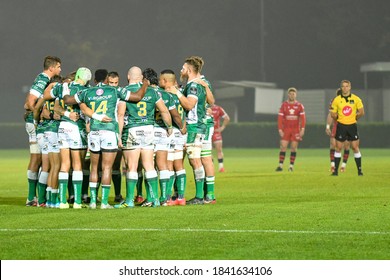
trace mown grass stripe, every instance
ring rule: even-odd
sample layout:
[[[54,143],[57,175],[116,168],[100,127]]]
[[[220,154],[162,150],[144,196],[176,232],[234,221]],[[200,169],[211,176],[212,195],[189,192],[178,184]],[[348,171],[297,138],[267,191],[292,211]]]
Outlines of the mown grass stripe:
[[[19,232],[24,231],[28,232],[51,231],[115,231],[161,231],[184,232],[207,232],[230,233],[279,233],[283,234],[287,233],[296,234],[339,234],[343,235],[347,234],[364,235],[390,235],[390,232],[374,231],[339,231],[335,230],[329,231],[322,231],[300,230],[254,230],[232,229],[197,229],[187,228],[179,229],[149,228],[120,228],[116,229],[112,228],[56,228],[52,229],[28,228],[23,229],[23,228],[16,229],[2,228],[0,231],[3,232]]]

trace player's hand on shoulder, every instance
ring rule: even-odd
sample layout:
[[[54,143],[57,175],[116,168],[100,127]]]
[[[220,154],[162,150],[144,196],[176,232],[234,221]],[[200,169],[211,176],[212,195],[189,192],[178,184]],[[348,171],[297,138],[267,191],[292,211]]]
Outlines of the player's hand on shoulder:
[[[202,85],[204,87],[208,86],[208,85],[203,79],[199,78],[195,80],[192,82]]]
[[[148,79],[144,78],[143,78],[142,82],[144,83],[142,84],[147,84],[149,86],[150,85],[150,81]]]

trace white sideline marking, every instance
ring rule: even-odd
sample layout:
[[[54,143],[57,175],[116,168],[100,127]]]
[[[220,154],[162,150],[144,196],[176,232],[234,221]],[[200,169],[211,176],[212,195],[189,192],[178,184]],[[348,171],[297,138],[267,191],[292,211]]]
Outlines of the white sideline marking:
[[[177,229],[150,228],[120,228],[116,229],[112,228],[56,228],[52,229],[46,228],[45,229],[41,228],[33,229],[35,228],[25,229],[13,229],[1,228],[0,231],[3,232],[21,232],[25,231],[28,232],[51,231],[155,231],[188,232],[207,232],[230,233],[276,233],[307,234],[341,234],[370,235],[390,235],[390,232],[384,231],[385,232],[377,231],[322,231],[300,230],[254,230],[224,229],[193,229],[189,228]]]

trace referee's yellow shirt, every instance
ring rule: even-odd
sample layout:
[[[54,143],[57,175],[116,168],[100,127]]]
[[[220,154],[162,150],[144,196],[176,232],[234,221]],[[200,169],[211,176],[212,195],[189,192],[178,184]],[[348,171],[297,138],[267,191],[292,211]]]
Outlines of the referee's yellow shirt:
[[[349,95],[351,96],[346,97],[346,98],[341,95],[335,97],[332,103],[330,111],[334,113],[337,112],[338,116],[337,120],[339,123],[347,125],[356,123],[356,116],[357,110],[363,108],[363,104],[360,98],[354,94]]]

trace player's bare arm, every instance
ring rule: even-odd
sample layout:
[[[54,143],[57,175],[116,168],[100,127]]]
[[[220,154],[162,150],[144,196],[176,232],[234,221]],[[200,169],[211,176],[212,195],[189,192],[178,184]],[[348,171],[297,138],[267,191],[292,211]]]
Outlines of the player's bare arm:
[[[158,99],[160,100],[156,103],[157,110],[158,109],[165,124],[167,128],[167,135],[169,136],[171,135],[173,131],[172,126],[172,121],[170,113],[167,108],[162,99]]]
[[[42,112],[42,108],[44,104],[45,100],[43,98],[39,98],[37,102],[33,111],[34,124],[37,124],[39,122],[41,113]]]
[[[26,100],[24,108],[27,110],[28,110],[32,112],[34,111],[35,105],[38,99],[39,98],[34,95],[30,93],[29,93],[26,98]]]
[[[46,100],[51,100],[54,98],[51,95],[51,91],[53,88],[57,83],[58,82],[52,82],[54,83],[50,83],[44,91],[43,95],[43,99]]]
[[[126,103],[124,102],[119,102],[117,106],[117,113],[119,130],[118,145],[121,149],[123,147],[122,140],[122,135],[124,124],[124,117],[126,109]]]
[[[326,125],[326,129],[325,131],[328,136],[331,136],[331,126],[333,122],[333,119],[330,112],[329,111],[327,118]]]
[[[185,121],[183,124],[181,117],[176,108],[169,110],[169,112],[173,121],[174,121],[179,128],[181,133],[184,135],[187,132],[186,129]]]
[[[337,120],[338,116],[338,113],[336,112],[330,112],[332,119]]]
[[[364,116],[365,112],[364,113],[364,108],[363,107],[359,109],[358,108],[356,115],[356,120],[357,120],[362,117]]]
[[[150,84],[149,80],[148,80],[144,78],[143,81],[143,83],[141,87],[138,91],[134,92],[131,92],[130,96],[128,97],[127,101],[134,102],[139,102],[144,96],[148,87]]]
[[[45,106],[47,105],[43,106],[41,115],[44,119],[48,120],[52,119],[51,118],[50,110]]]
[[[186,97],[175,87],[170,87],[165,90],[173,94],[175,94],[178,98],[182,107],[186,110],[189,111],[193,109],[197,103],[197,99],[193,97]]]
[[[61,116],[66,116],[73,121],[76,122],[79,118],[80,117],[78,113],[76,112],[69,112],[64,109],[61,105],[58,99],[55,101],[54,110],[55,114]]]
[[[220,132],[224,131],[226,127],[229,123],[230,122],[230,118],[226,113],[223,118],[223,122],[221,126],[221,127],[218,128],[217,131]]]
[[[305,132],[305,128],[303,126],[300,130],[300,137],[302,138],[304,136]]]

